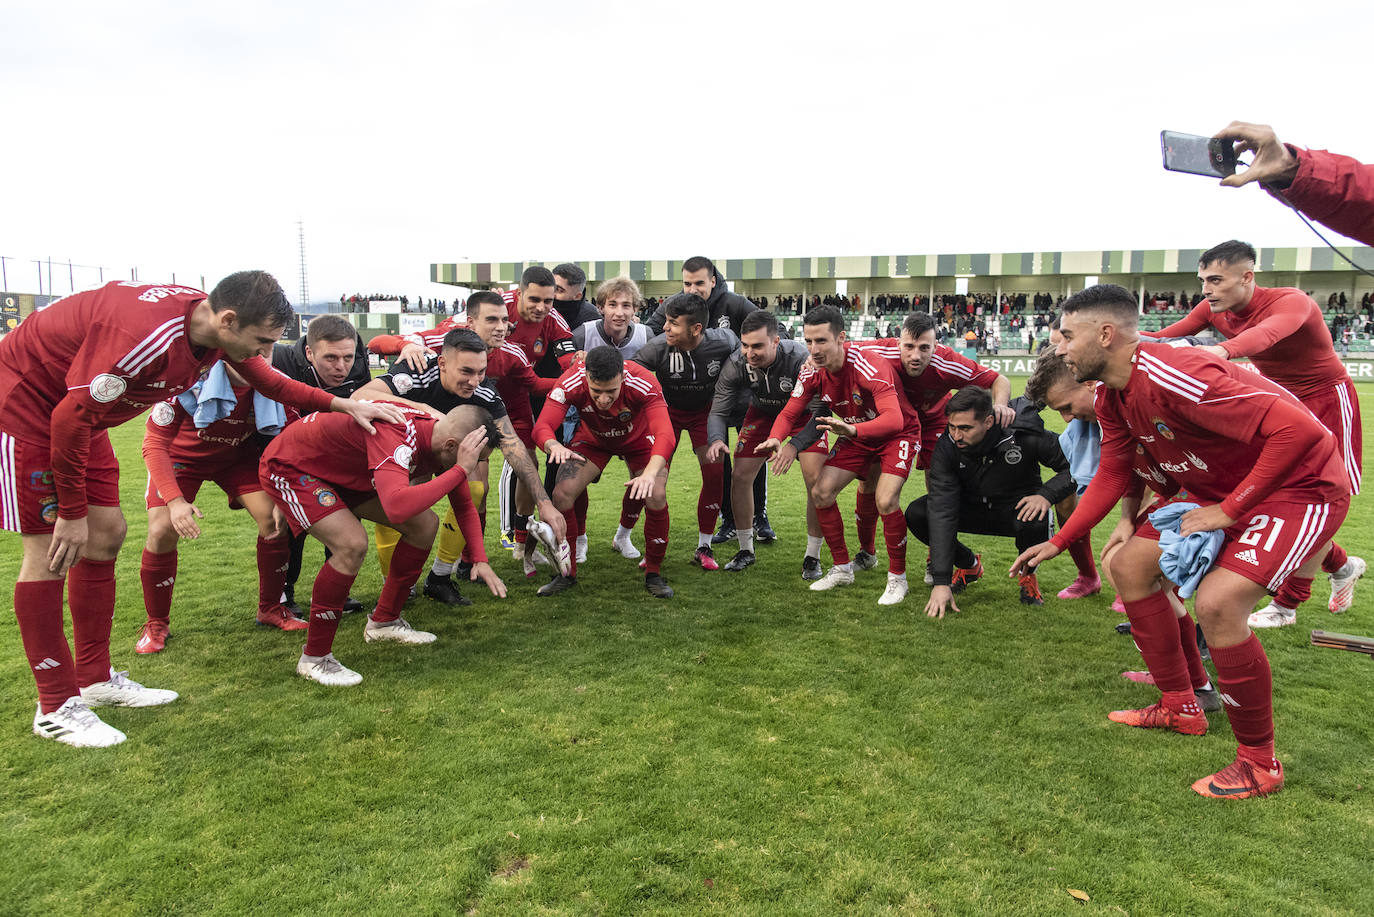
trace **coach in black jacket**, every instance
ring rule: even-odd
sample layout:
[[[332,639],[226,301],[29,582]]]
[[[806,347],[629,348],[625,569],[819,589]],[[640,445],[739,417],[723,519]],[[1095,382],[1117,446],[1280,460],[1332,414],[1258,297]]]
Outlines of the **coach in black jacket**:
[[[945,408],[949,426],[935,446],[928,475],[928,495],[909,504],[905,514],[909,530],[931,549],[929,573],[934,583],[926,611],[931,617],[942,617],[947,606],[957,610],[951,595],[982,576],[981,559],[955,537],[960,532],[1015,537],[1018,552],[1049,539],[1051,533],[1052,507],[1075,490],[1068,464],[1055,435],[1045,430],[1034,405],[1018,398],[1011,403],[1018,416],[1005,430],[994,418],[991,394],[984,388],[966,387],[951,397]],[[1020,578],[1022,603],[1043,605],[1034,572]],[[1041,482],[1041,464],[1057,473],[1047,482]]]
[[[684,292],[696,294],[707,300],[708,312],[707,328],[728,328],[740,337],[744,316],[758,308],[745,297],[729,290],[724,279],[711,260],[697,255],[684,262],[681,269]],[[666,316],[666,305],[661,303],[645,323],[649,328],[651,336],[663,333]]]
[[[329,314],[316,317],[307,325],[307,333],[293,344],[274,344],[271,362],[273,367],[297,381],[320,388],[337,397],[348,398],[357,389],[371,380],[367,349],[351,323],[339,315]],[[351,349],[352,359],[348,359]]]

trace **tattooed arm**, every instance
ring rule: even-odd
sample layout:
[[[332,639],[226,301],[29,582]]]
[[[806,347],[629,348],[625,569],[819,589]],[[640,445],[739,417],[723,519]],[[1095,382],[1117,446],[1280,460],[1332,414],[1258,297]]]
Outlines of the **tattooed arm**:
[[[543,486],[537,467],[528,450],[516,434],[508,416],[503,416],[494,419],[493,424],[498,434],[497,444],[507,464],[511,466],[518,481],[522,482],[534,498],[541,519],[553,528],[558,541],[566,539],[566,525],[562,515],[554,506]]]

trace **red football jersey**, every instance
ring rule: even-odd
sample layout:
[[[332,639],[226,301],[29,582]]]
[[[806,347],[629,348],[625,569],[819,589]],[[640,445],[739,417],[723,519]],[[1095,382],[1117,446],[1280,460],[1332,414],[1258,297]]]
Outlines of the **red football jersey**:
[[[944,406],[954,390],[968,386],[977,386],[990,390],[1000,374],[942,344],[936,345],[929,363],[919,376],[912,377],[906,373],[901,361],[900,338],[884,338],[856,345],[875,353],[874,361],[882,360],[889,365],[908,402],[919,414],[923,426],[931,421],[944,422]]]
[[[783,439],[794,430],[802,413],[816,396],[829,407],[832,415],[856,427],[858,440],[874,443],[897,434],[919,437],[919,417],[906,399],[898,395],[895,375],[885,360],[875,360],[863,347],[846,345],[846,359],[838,373],[820,369],[808,362],[802,366],[788,403],[776,418],[770,431],[770,438]]]
[[[1213,326],[1227,339],[1221,345],[1231,357],[1248,357],[1262,373],[1302,399],[1349,379],[1348,372],[1335,352],[1330,332],[1316,303],[1301,290],[1290,288],[1268,288],[1256,287],[1250,303],[1241,310],[1213,314],[1206,299],[1199,303],[1185,318],[1149,336],[1176,337],[1191,335]]]
[[[400,408],[407,417],[404,424],[380,421],[374,422],[375,434],[369,434],[348,415],[335,413],[313,413],[291,425],[273,440],[264,453],[264,459],[273,459],[345,489],[357,491],[375,490],[374,473],[388,462],[405,471],[408,477],[417,473],[433,473],[440,470],[429,460],[427,452],[418,448],[418,441],[429,442],[436,419],[426,412],[407,405],[387,402]]]
[[[550,351],[554,352],[565,369],[573,353],[572,334],[566,322],[556,309],[551,308],[540,323],[530,323],[522,320],[518,311],[519,291],[508,291],[502,294],[507,304],[510,325],[506,342],[521,348],[532,365],[537,364]]]
[[[585,367],[579,364],[564,373],[548,396],[535,426],[534,439],[540,445],[555,437],[554,431],[563,421],[569,406],[577,408],[582,425],[593,434],[607,451],[617,453],[652,436],[653,453],[670,459],[676,443],[661,389],[649,370],[627,361],[619,397],[606,411],[595,408],[587,383]]]
[[[1312,503],[1334,502],[1348,495],[1348,485],[1333,435],[1291,394],[1269,379],[1195,350],[1142,341],[1136,352],[1132,374],[1124,390],[1097,385],[1095,410],[1103,432],[1102,447],[1103,463],[1115,459],[1137,465],[1146,457],[1174,483],[1206,503],[1224,503],[1230,516],[1237,504],[1248,507],[1260,500]],[[1297,464],[1266,494],[1235,494],[1253,470],[1266,443],[1258,429],[1276,400],[1298,407],[1304,448]]]

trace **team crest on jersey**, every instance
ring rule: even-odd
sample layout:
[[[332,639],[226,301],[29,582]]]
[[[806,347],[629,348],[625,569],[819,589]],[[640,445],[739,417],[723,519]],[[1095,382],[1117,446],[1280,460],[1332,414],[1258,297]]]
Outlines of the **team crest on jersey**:
[[[1171,429],[1159,418],[1155,417],[1152,422],[1156,430],[1166,439],[1171,441],[1175,439],[1175,435]]]
[[[1004,458],[1007,464],[1012,465],[1019,464],[1023,458],[1022,450],[1017,446],[1011,446],[1004,454]]]
[[[409,469],[413,458],[414,450],[409,446],[403,444],[396,447],[393,456],[394,461],[402,468]]]
[[[318,488],[313,492],[320,506],[329,507],[336,505],[338,501],[337,495],[331,490],[327,488]]]
[[[542,337],[535,340],[531,348],[534,354],[540,355],[544,352],[545,346],[544,339],[543,341]]]
[[[716,376],[719,374],[721,367],[721,360],[713,360],[708,363],[707,370],[709,376]]]
[[[562,387],[555,387],[549,394],[549,398],[557,403],[562,404],[566,404],[566,396]]]
[[[103,373],[96,376],[91,382],[89,388],[91,398],[100,403],[109,403],[115,401],[126,391],[127,384],[123,378],[107,373]]]
[[[53,472],[49,470],[32,472],[30,476],[30,488],[37,491],[51,490],[54,484]]]
[[[1143,447],[1140,443],[1137,443],[1136,448],[1137,455],[1144,455],[1145,451]]]
[[[319,483],[319,479],[311,475],[306,474],[298,477],[298,486],[305,488],[315,483]]]
[[[779,387],[782,392],[790,392],[793,388],[795,384],[793,380],[788,378],[782,378],[779,383]]]
[[[851,402],[857,407],[863,405],[863,400],[860,392],[856,390],[851,393]]]
[[[405,394],[412,390],[415,386],[415,381],[411,375],[404,373],[393,375],[392,383],[398,394]]]
[[[621,422],[627,422],[631,420],[632,416],[631,412],[627,409],[623,409],[618,415],[618,420]]]
[[[41,516],[44,522],[48,524],[55,524],[58,517],[58,501],[56,495],[40,497]]]
[[[171,404],[164,402],[160,402],[154,408],[151,414],[151,420],[156,424],[160,426],[168,426],[175,418],[175,412]]]

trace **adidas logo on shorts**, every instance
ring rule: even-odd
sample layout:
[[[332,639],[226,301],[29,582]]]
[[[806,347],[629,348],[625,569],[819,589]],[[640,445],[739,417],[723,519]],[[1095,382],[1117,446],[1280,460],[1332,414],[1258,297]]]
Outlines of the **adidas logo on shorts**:
[[[1257,555],[1254,549],[1248,549],[1235,553],[1234,558],[1245,562],[1255,566],[1259,566]]]

